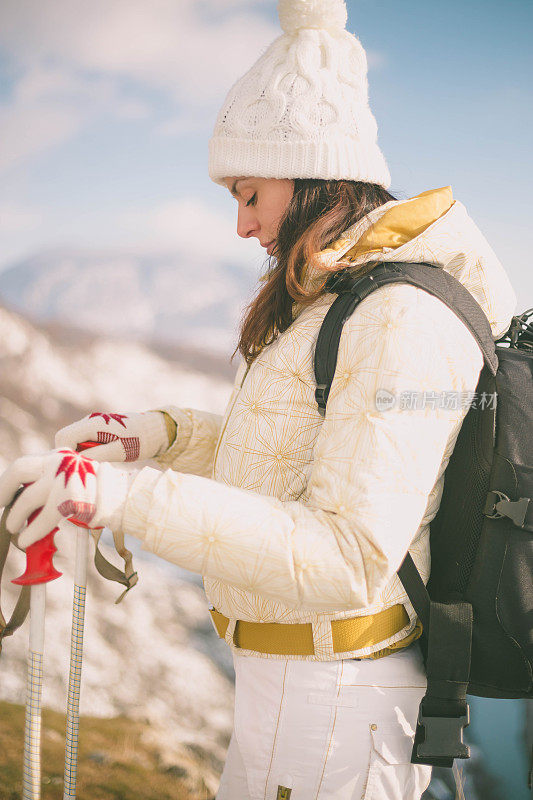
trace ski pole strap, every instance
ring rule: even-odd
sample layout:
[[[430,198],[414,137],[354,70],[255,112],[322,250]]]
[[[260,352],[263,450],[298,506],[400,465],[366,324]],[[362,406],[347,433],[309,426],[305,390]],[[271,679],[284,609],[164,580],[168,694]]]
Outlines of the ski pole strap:
[[[119,583],[127,588],[125,589],[115,601],[115,605],[119,603],[130,589],[138,582],[138,577],[137,572],[133,569],[132,554],[124,545],[124,534],[113,531],[113,537],[115,548],[124,562],[124,571],[119,569],[105,558],[99,548],[99,542],[101,535],[101,530],[91,530],[95,545],[94,563],[96,568],[100,575],[106,579]]]
[[[119,603],[125,595],[138,581],[138,574],[133,570],[132,553],[124,546],[124,535],[113,532],[115,548],[124,561],[124,571],[120,570],[106,559],[98,547],[101,531],[91,531],[95,542],[95,552],[94,561],[96,568],[102,577],[119,583],[126,588],[114,603]],[[2,650],[2,643],[4,638],[13,634],[24,622],[29,612],[30,604],[30,586],[22,586],[22,587],[11,615],[7,622],[0,606],[0,655]],[[1,595],[2,577],[9,550],[13,539],[6,526],[7,517],[16,498],[15,497],[11,504],[5,508],[0,519],[0,601]]]
[[[427,691],[420,705],[411,762],[452,768],[455,758],[469,758],[470,750],[463,740],[463,730],[469,723],[469,710],[466,698],[470,669],[473,616],[472,606],[467,602],[439,603],[431,600],[423,581],[411,557],[408,553],[398,573],[416,611],[424,624],[427,647],[426,669],[427,673]]]
[[[30,604],[30,586],[22,586],[20,593],[10,618],[7,624],[0,605],[0,654],[2,649],[2,641],[5,637],[13,634],[23,623],[28,615]],[[12,539],[6,525],[7,517],[14,501],[8,506],[6,506],[0,520],[0,590],[1,592],[2,578],[5,563]]]

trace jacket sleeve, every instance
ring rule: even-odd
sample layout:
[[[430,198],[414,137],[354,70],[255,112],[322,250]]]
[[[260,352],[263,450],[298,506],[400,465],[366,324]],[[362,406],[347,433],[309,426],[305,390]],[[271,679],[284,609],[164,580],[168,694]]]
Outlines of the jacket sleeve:
[[[170,417],[176,423],[176,433],[174,442],[160,455],[153,459],[162,467],[169,467],[174,470],[208,478],[212,477],[215,454],[225,416],[201,410],[171,406],[165,406],[157,409]],[[232,392],[227,405],[226,415],[232,406],[232,401],[240,385],[242,378],[246,371],[246,365],[242,359],[236,373]]]
[[[169,415],[175,421],[177,428],[175,440],[163,453],[154,459],[161,467],[169,467],[174,470],[208,478],[212,476],[214,456],[222,424],[222,416],[205,411],[194,409],[170,406],[157,409]]]
[[[360,303],[342,332],[337,368],[324,420],[317,438],[306,491],[299,500],[285,501],[198,477],[168,471],[161,474],[147,467],[139,473],[128,495],[123,519],[124,531],[143,539],[143,547],[185,568],[297,608],[326,611],[365,608],[376,602],[403,558],[424,517],[432,489],[445,467],[475,390],[483,361],[481,351],[467,328],[446,305],[421,289],[406,284],[381,287]],[[447,407],[439,408],[439,397],[448,398]]]

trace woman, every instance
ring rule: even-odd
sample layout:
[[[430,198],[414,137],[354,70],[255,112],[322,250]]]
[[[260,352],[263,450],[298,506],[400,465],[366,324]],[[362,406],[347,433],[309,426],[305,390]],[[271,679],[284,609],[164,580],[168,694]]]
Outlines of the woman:
[[[496,339],[509,327],[516,299],[504,269],[460,202],[454,201],[450,187],[430,190],[402,203],[389,194],[390,175],[377,142],[377,126],[368,105],[365,52],[357,39],[345,30],[346,10],[343,0],[285,0],[278,5],[283,32],[230,91],[219,114],[209,152],[209,175],[238,201],[237,233],[255,237],[274,258],[242,325],[238,349],[244,358],[224,417],[172,406],[143,414],[93,414],[59,432],[56,452],[17,460],[0,479],[0,503],[8,504],[21,484],[33,482],[15,503],[6,523],[24,547],[46,534],[62,516],[80,518],[95,527],[105,525],[141,539],[144,548],[203,576],[215,628],[233,650],[236,675],[235,722],[218,800],[418,799],[430,781],[430,767],[410,763],[418,706],[427,682],[416,641],[421,628],[396,573],[408,549],[425,579],[429,572],[429,524],[439,508],[443,474],[482,367],[482,354],[468,329],[442,301],[407,283],[382,287],[363,300],[345,324],[325,418],[316,405],[312,354],[320,326],[335,297],[323,286],[330,273],[347,266],[359,274],[380,261],[431,261],[460,279],[483,307]],[[165,470],[126,471],[109,463],[154,457]],[[86,438],[100,442],[88,460],[73,451]],[[448,397],[446,403],[413,404],[427,391]],[[395,401],[383,410],[375,400],[383,390]],[[31,510],[45,505],[39,517],[24,527]]]

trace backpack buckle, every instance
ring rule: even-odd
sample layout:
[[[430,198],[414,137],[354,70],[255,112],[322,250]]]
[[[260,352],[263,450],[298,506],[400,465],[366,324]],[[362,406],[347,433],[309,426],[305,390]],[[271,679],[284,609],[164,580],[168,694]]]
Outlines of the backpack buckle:
[[[327,400],[329,393],[329,386],[326,384],[317,384],[315,391],[315,397],[320,415],[324,418],[326,408]]]
[[[369,274],[362,276],[358,281],[353,283],[349,290],[350,294],[358,297],[360,301],[364,300],[366,296],[372,292],[376,285],[373,275]]]
[[[342,290],[342,285],[346,280],[347,276],[348,268],[344,268],[332,274],[326,281],[325,286],[326,291],[333,293],[340,293]]]
[[[327,280],[325,284],[325,289],[329,292],[340,294],[351,294],[357,296],[362,300],[366,297],[375,285],[375,280],[370,271],[361,276],[351,271],[349,266],[332,274]],[[397,267],[394,271],[398,271]]]
[[[469,707],[467,704],[465,714],[459,717],[449,717],[427,716],[419,709],[418,723],[424,730],[424,739],[417,746],[417,756],[422,759],[433,759],[440,758],[449,759],[460,758],[465,759],[470,757],[470,747],[463,742],[463,729],[470,724]]]
[[[521,498],[516,501],[511,501],[509,497],[502,492],[497,490],[493,490],[488,493],[484,511],[484,515],[490,518],[498,518],[505,517],[510,518],[517,527],[523,528],[525,524],[525,520],[528,509],[530,498]],[[496,495],[499,499],[495,500]]]

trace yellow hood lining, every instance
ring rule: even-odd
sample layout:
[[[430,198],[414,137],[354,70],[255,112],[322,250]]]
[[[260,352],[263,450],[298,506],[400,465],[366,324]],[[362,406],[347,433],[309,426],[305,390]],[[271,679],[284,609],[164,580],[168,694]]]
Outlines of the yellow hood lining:
[[[419,235],[438,219],[449,211],[454,202],[451,186],[426,191],[404,202],[399,203],[391,208],[364,233],[350,249],[345,252],[343,258],[348,260],[358,258],[365,254],[389,248],[395,249],[400,247]]]

